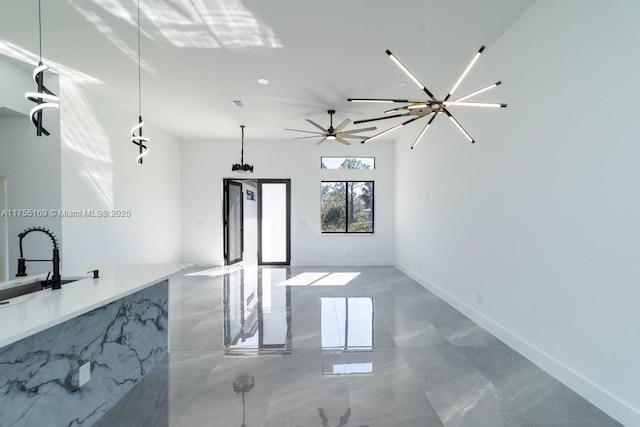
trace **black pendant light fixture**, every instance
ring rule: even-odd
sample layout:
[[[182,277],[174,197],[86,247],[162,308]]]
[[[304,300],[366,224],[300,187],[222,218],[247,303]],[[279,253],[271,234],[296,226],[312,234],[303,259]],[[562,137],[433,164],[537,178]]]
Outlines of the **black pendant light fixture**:
[[[142,118],[141,107],[141,70],[140,37],[140,0],[137,1],[137,32],[138,54],[138,97],[139,111],[138,122],[131,130],[131,142],[138,146],[139,152],[136,160],[138,164],[143,164],[143,157],[147,155],[149,150],[146,144],[150,140],[142,135],[142,129],[144,122]]]
[[[354,121],[355,124],[401,117],[409,117],[409,119],[371,137],[361,142],[364,143],[380,137],[421,118],[431,116],[429,120],[412,145],[412,150],[424,135],[437,115],[443,112],[471,143],[475,142],[471,135],[466,131],[449,110],[448,107],[459,106],[505,108],[508,104],[498,103],[465,102],[466,100],[501,84],[499,81],[469,93],[459,98],[452,100],[450,98],[483,52],[486,46],[482,46],[477,52],[447,95],[441,100],[435,97],[420,81],[390,50],[386,50],[387,55],[430,99],[389,99],[367,98],[348,98],[349,102],[396,103],[408,104],[385,111],[386,116],[377,118]]]
[[[37,136],[50,135],[43,125],[43,113],[45,109],[59,108],[59,98],[44,85],[44,72],[50,68],[42,62],[42,29],[41,6],[41,0],[38,0],[38,23],[39,45],[39,62],[33,73],[33,79],[37,86],[37,92],[26,92],[25,98],[37,104],[30,111],[31,120],[35,127]]]
[[[241,130],[242,134],[241,145],[241,162],[232,165],[232,171],[237,172],[241,174],[253,173],[254,168],[253,165],[245,164],[243,158],[244,148],[244,131],[245,125],[240,125]]]

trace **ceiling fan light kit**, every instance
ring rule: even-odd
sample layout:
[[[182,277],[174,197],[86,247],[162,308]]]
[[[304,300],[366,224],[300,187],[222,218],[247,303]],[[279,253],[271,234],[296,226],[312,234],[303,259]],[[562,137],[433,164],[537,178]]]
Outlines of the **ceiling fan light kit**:
[[[310,136],[292,138],[295,140],[313,138],[322,138],[316,143],[319,145],[327,140],[335,140],[345,145],[350,145],[350,141],[346,140],[350,138],[364,140],[368,138],[368,136],[362,135],[355,135],[358,133],[376,130],[376,127],[361,128],[357,129],[345,130],[346,127],[351,123],[351,119],[345,119],[334,128],[333,123],[333,115],[335,114],[335,110],[331,109],[326,111],[330,116],[330,126],[326,129],[310,119],[305,120],[316,127],[320,131],[311,131],[295,129],[284,129],[286,130],[314,134]]]
[[[394,63],[427,95],[429,99],[395,99],[373,98],[348,98],[348,102],[377,103],[401,103],[405,105],[385,111],[386,116],[354,121],[354,124],[404,117],[410,119],[361,141],[363,143],[379,138],[419,119],[430,116],[429,120],[412,144],[412,150],[423,137],[438,114],[442,113],[448,117],[454,125],[471,143],[476,142],[447,108],[452,106],[498,108],[506,108],[507,104],[503,103],[469,102],[464,101],[501,84],[500,80],[453,100],[449,100],[485,50],[485,46],[481,46],[447,95],[440,101],[390,50],[386,50],[387,54]]]

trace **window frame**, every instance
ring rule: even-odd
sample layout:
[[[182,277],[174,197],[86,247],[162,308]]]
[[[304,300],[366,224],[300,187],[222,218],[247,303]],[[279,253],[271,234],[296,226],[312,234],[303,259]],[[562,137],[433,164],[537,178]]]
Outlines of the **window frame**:
[[[321,234],[347,234],[357,235],[374,234],[375,230],[375,180],[321,180],[320,203],[320,230]],[[349,231],[349,199],[347,196],[349,192],[349,185],[354,183],[371,183],[371,216],[371,231]],[[344,209],[345,215],[345,229],[340,231],[324,231],[322,221],[322,205],[323,203],[322,190],[324,183],[341,183],[345,185],[344,201],[345,201]]]

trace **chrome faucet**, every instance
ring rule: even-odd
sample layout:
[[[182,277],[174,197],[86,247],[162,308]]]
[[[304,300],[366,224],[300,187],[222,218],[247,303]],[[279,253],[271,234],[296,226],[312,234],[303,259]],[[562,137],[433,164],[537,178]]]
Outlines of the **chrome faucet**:
[[[60,262],[59,248],[57,240],[53,233],[47,229],[40,227],[32,227],[25,230],[19,234],[19,241],[20,257],[18,260],[18,270],[16,276],[17,277],[27,276],[26,269],[26,262],[53,262],[53,275],[51,280],[46,280],[43,283],[43,287],[47,287],[50,283],[52,290],[61,289]],[[24,259],[22,242],[25,236],[35,231],[44,233],[51,238],[53,245],[53,256],[52,260],[30,259]]]

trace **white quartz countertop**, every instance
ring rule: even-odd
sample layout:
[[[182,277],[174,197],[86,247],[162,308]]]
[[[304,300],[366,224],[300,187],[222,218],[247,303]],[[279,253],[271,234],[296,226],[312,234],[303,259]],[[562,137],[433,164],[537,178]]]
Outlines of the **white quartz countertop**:
[[[10,299],[8,304],[0,305],[0,348],[24,338],[105,305],[157,283],[175,274],[192,266],[192,264],[168,263],[164,264],[141,264],[98,266],[100,278],[93,280],[91,273],[72,271],[62,271],[60,276],[73,278],[82,277],[86,278],[62,285],[62,289],[56,290],[46,289]],[[45,278],[45,275],[35,275],[0,283],[0,289]]]

